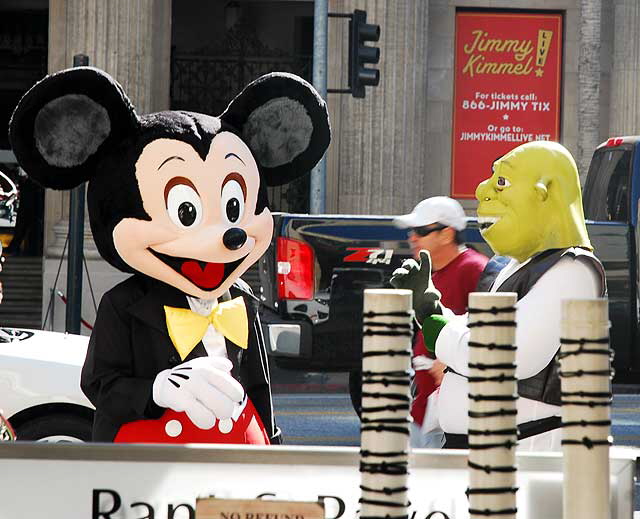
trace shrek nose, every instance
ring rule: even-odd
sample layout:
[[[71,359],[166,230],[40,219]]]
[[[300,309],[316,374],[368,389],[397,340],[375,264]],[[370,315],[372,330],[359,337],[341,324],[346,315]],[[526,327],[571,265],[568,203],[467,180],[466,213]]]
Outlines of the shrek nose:
[[[490,200],[489,180],[485,180],[479,184],[476,190],[475,194],[477,201],[486,201]]]
[[[245,243],[247,239],[247,234],[243,229],[237,228],[229,228],[223,235],[223,243],[227,249],[232,250],[236,250],[242,247]]]

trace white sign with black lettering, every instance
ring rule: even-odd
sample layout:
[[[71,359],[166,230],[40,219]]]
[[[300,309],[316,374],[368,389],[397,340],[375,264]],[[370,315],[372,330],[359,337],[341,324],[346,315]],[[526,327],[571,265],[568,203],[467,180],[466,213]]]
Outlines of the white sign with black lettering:
[[[360,494],[359,453],[356,447],[326,447],[144,446],[138,445],[2,443],[0,447],[0,466],[3,474],[0,489],[0,518],[23,518],[46,517],[50,519],[194,519],[196,498],[211,496],[221,498],[294,500],[324,503],[326,519],[351,518],[356,516]],[[420,451],[412,453],[410,460],[409,495],[412,504],[409,517],[413,519],[468,519],[466,491],[468,481],[465,451]],[[559,453],[518,455],[518,519],[562,519],[562,459]],[[635,463],[639,450],[616,448],[611,451],[612,519],[628,519],[633,513]]]

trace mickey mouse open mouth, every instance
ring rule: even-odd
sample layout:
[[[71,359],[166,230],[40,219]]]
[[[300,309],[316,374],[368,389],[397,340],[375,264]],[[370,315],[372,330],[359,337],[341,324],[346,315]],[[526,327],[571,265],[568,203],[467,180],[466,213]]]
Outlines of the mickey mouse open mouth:
[[[213,290],[220,286],[223,282],[242,262],[246,256],[234,261],[227,263],[213,263],[201,261],[190,258],[183,258],[166,255],[155,251],[149,248],[152,253],[164,263],[186,278],[199,288],[203,290]]]

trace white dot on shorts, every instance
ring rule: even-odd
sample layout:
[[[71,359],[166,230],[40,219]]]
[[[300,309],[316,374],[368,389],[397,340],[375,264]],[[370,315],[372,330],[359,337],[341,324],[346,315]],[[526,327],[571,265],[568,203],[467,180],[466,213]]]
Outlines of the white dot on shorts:
[[[182,427],[181,423],[177,420],[174,419],[167,422],[165,426],[165,431],[168,436],[172,437],[176,437],[180,435],[182,431]]]
[[[233,421],[230,419],[224,419],[219,421],[219,426],[218,426],[221,433],[226,434],[230,432],[233,428]]]

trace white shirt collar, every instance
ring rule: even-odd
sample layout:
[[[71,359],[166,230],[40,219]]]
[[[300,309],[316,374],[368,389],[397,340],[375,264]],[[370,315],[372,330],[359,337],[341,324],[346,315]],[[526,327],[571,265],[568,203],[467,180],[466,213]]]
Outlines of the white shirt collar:
[[[210,315],[213,309],[218,303],[217,299],[202,299],[191,296],[187,296],[187,300],[190,308],[193,312],[203,316],[207,316]]]

